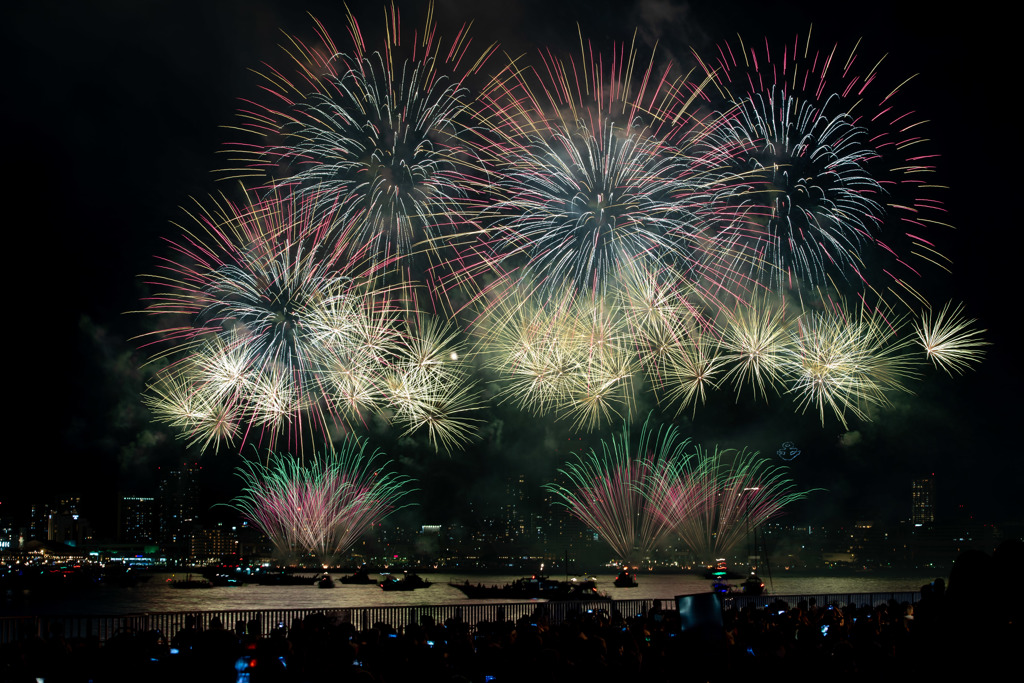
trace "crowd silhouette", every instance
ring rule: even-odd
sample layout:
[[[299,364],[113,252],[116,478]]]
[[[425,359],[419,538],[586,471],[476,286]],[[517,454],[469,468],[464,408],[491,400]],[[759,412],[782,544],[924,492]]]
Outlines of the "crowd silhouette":
[[[526,618],[470,624],[457,617],[438,624],[428,615],[398,627],[380,622],[364,629],[319,613],[264,631],[258,621],[239,622],[230,629],[215,616],[203,630],[193,616],[177,634],[123,630],[102,644],[96,639],[67,640],[56,622],[45,636],[26,637],[0,648],[0,680],[13,682],[194,681],[235,683],[339,681],[445,683],[680,681],[786,680],[797,681],[911,680],[929,676],[945,681],[951,672],[967,671],[1013,677],[1015,648],[1021,641],[1022,594],[997,583],[1012,577],[1024,558],[1024,542],[1005,541],[992,556],[976,550],[963,553],[955,562],[947,582],[939,578],[924,587],[916,604],[891,601],[878,605],[820,604],[808,599],[793,605],[778,600],[762,608],[726,608],[712,624],[692,629],[675,610],[628,615],[602,610],[582,611],[558,623],[551,622],[543,602]]]

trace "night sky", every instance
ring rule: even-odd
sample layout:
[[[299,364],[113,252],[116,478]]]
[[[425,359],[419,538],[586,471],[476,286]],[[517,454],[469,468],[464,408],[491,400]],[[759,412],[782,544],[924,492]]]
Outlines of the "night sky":
[[[240,97],[260,97],[254,73],[264,63],[285,66],[282,31],[309,38],[315,14],[343,47],[346,39],[343,3],[253,0],[25,3],[6,12],[4,100],[8,262],[8,443],[0,472],[0,514],[23,517],[29,503],[67,494],[83,495],[86,515],[112,525],[116,492],[153,494],[158,470],[186,456],[183,443],[150,420],[139,399],[147,354],[133,338],[149,329],[150,321],[136,312],[147,289],[137,275],[151,271],[186,217],[180,207],[226,187],[215,179]],[[577,25],[594,42],[629,41],[636,26],[641,44],[660,40],[659,50],[687,62],[690,46],[707,53],[720,39],[789,40],[812,25],[817,46],[838,42],[846,51],[861,37],[859,53],[872,62],[887,52],[881,73],[893,85],[917,73],[900,96],[925,118],[932,148],[940,154],[939,181],[951,188],[942,196],[955,230],[937,236],[941,251],[953,259],[952,275],[931,269],[919,285],[933,303],[963,301],[992,344],[982,367],[954,379],[928,369],[911,396],[899,396],[870,422],[819,421],[817,413],[795,414],[790,400],[738,405],[728,389],[676,420],[685,435],[706,446],[747,447],[771,455],[784,441],[796,442],[802,453],[790,466],[800,487],[829,489],[792,511],[792,519],[814,523],[875,519],[895,521],[908,515],[910,478],[936,473],[941,513],[950,516],[961,503],[981,521],[1021,520],[1020,395],[1019,318],[1012,300],[1021,255],[1016,175],[1010,172],[1021,145],[1011,73],[1020,63],[1007,18],[976,13],[973,5],[949,15],[926,3],[893,11],[886,2],[844,3],[841,11],[819,9],[820,3],[708,2],[519,2],[514,9],[477,9],[467,0],[438,2],[437,21],[445,33],[472,18],[477,41],[498,41],[504,53],[534,55],[538,47],[578,51]],[[423,521],[441,522],[458,513],[456,501],[483,494],[505,473],[526,472],[541,482],[574,451],[590,447],[612,431],[575,435],[566,423],[534,419],[513,409],[492,407],[482,412],[481,438],[461,454],[436,454],[387,430],[368,435],[419,482]],[[206,502],[225,502],[235,492],[238,455],[226,450],[203,458]],[[353,4],[365,30],[381,27],[381,3]],[[420,4],[407,3],[403,24],[420,26]]]

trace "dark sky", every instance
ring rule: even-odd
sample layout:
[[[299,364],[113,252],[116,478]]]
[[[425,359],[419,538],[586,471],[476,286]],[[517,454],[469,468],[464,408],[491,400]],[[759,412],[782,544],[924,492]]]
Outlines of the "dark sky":
[[[8,445],[0,472],[0,514],[23,515],[26,503],[76,491],[92,500],[94,518],[111,519],[114,491],[145,493],[154,484],[156,467],[183,456],[183,446],[149,424],[139,400],[145,354],[131,338],[149,329],[137,303],[145,291],[137,275],[151,270],[184,217],[179,207],[219,189],[213,175],[240,97],[259,96],[252,71],[264,63],[283,64],[281,30],[309,38],[313,13],[344,46],[344,8],[341,2],[125,0],[84,3],[21,3],[5,20],[4,116],[8,214],[5,227],[10,284]],[[948,378],[933,372],[870,423],[820,423],[815,415],[794,415],[789,401],[736,407],[727,391],[679,424],[703,445],[744,446],[770,454],[786,440],[803,449],[792,470],[800,486],[830,489],[796,512],[813,522],[906,515],[911,477],[936,473],[942,509],[963,503],[985,520],[1021,519],[1019,427],[1021,377],[1011,279],[1018,275],[1020,248],[1016,174],[1010,172],[1021,143],[1012,97],[1019,62],[1007,18],[979,13],[971,5],[947,14],[928,3],[843,3],[841,10],[821,10],[822,2],[524,2],[497,10],[470,9],[479,3],[454,0],[437,3],[442,33],[471,18],[478,41],[498,41],[509,54],[533,54],[538,47],[574,49],[577,24],[595,42],[628,40],[637,26],[641,42],[659,38],[661,50],[685,60],[690,46],[707,51],[718,41],[732,38],[789,40],[813,26],[818,44],[837,42],[847,49],[861,36],[860,53],[873,58],[888,53],[882,73],[894,83],[918,72],[902,95],[929,121],[926,133],[941,156],[940,175],[953,232],[942,236],[941,250],[953,259],[952,275],[929,274],[922,286],[934,301],[964,301],[993,344],[983,367],[966,377]],[[373,435],[407,473],[420,478],[425,514],[442,517],[451,501],[487,488],[501,472],[523,469],[543,478],[569,454],[609,433],[574,437],[568,428],[504,410],[488,412],[484,439],[454,457],[426,453],[387,434]],[[238,455],[223,452],[204,461],[209,502],[220,502],[232,492]],[[379,2],[352,5],[368,31],[381,26]],[[406,26],[420,23],[414,10],[402,15]]]

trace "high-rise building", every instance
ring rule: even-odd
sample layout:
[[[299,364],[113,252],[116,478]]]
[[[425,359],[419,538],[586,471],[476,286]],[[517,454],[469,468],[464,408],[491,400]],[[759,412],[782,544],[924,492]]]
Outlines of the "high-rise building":
[[[122,543],[149,544],[154,543],[156,535],[157,503],[156,499],[152,497],[130,496],[122,495],[119,500],[118,509],[118,522],[117,533],[118,541]]]
[[[74,547],[82,547],[89,544],[92,539],[93,530],[86,519],[82,516],[80,510],[81,498],[77,496],[66,496],[58,499],[57,505],[51,508],[49,514],[46,538],[51,541],[62,543]]]
[[[167,551],[184,557],[190,553],[190,536],[199,523],[199,496],[198,475],[200,467],[197,463],[186,463],[166,471],[162,470],[159,483],[158,540]]]
[[[18,534],[13,520],[4,516],[0,516],[0,554],[15,550],[19,548]]]
[[[48,540],[49,521],[52,511],[52,506],[47,503],[31,503],[29,532],[28,539],[33,540]]]
[[[933,475],[913,480],[912,485],[912,500],[911,521],[914,526],[921,526],[935,524],[935,497],[934,474]]]
[[[499,512],[502,520],[500,533],[504,536],[506,542],[522,543],[527,540],[527,510],[529,501],[526,478],[524,474],[505,476],[505,496]]]

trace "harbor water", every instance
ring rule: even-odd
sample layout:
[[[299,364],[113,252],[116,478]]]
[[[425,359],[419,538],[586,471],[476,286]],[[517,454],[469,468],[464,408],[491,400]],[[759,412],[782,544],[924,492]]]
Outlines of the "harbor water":
[[[503,600],[470,600],[449,582],[502,586],[520,578],[521,574],[465,574],[439,572],[421,575],[433,585],[409,592],[383,591],[378,585],[343,585],[339,581],[334,589],[320,589],[313,583],[314,575],[310,573],[310,585],[286,586],[247,585],[186,590],[172,588],[168,580],[187,578],[184,574],[152,574],[149,579],[132,587],[98,586],[72,591],[24,591],[5,594],[0,605],[0,616],[135,614],[153,612],[188,612],[222,610],[307,609],[337,610],[346,608],[433,605],[451,605],[515,601]],[[768,595],[803,595],[916,591],[942,574],[936,573],[792,575],[784,572],[770,577],[762,575]],[[697,574],[640,574],[638,587],[618,588],[613,585],[615,574],[596,574],[598,590],[614,600],[665,599],[710,591],[710,581]]]

